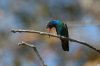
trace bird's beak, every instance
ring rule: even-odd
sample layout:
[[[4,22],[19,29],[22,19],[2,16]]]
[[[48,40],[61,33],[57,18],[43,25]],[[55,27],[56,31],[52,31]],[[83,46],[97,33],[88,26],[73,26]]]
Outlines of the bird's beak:
[[[51,29],[49,28],[47,28],[48,32],[50,33]],[[50,34],[49,36],[50,39]]]

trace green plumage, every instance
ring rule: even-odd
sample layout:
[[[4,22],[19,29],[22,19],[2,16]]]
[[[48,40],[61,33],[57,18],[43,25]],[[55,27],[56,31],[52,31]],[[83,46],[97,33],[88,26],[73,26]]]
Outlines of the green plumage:
[[[67,25],[62,22],[59,20],[52,20],[48,23],[47,28],[51,28],[50,29],[54,27],[56,28],[56,30],[57,34],[62,36],[69,37]],[[69,41],[65,39],[63,39],[61,38],[62,47],[64,51],[69,51]]]

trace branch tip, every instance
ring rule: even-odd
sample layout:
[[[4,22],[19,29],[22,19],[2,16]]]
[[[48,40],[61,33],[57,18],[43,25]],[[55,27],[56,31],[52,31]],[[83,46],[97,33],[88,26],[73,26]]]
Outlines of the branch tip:
[[[21,45],[25,45],[30,47],[33,48],[38,57],[43,65],[44,66],[48,66],[44,64],[44,62],[39,53],[37,50],[37,49],[34,45],[30,44],[27,43],[22,41],[22,42],[17,44],[20,46]]]
[[[16,31],[15,30],[11,30],[11,32],[16,33]]]

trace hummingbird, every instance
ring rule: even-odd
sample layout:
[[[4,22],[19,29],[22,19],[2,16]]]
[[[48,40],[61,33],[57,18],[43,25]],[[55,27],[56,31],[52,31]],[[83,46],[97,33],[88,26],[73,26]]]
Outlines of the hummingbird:
[[[47,24],[47,28],[49,32],[50,32],[52,28],[55,28],[57,33],[57,35],[64,36],[65,37],[69,37],[68,30],[68,29],[67,25],[62,22],[63,21],[57,20],[53,20],[49,21],[49,23]],[[62,48],[64,51],[69,51],[69,41],[65,39],[61,38],[60,37]]]

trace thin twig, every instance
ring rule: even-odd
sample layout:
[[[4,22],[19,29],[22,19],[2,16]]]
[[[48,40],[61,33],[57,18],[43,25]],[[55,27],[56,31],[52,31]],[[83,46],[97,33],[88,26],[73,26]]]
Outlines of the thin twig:
[[[71,39],[71,38],[58,35],[55,35],[50,33],[38,31],[32,30],[23,30],[19,29],[15,29],[11,31],[14,33],[18,32],[23,33],[21,32],[31,33],[36,33],[42,35],[49,35],[53,37],[61,38],[74,42],[84,45],[98,52],[99,54],[100,52],[100,50],[99,50],[87,43],[83,42],[73,39]]]
[[[37,50],[37,49],[34,45],[26,43],[22,41],[22,42],[17,44],[20,46],[21,45],[25,45],[31,47],[33,50],[34,48],[35,53],[36,53],[43,65],[44,66],[48,66],[44,64],[44,62],[39,53]]]

